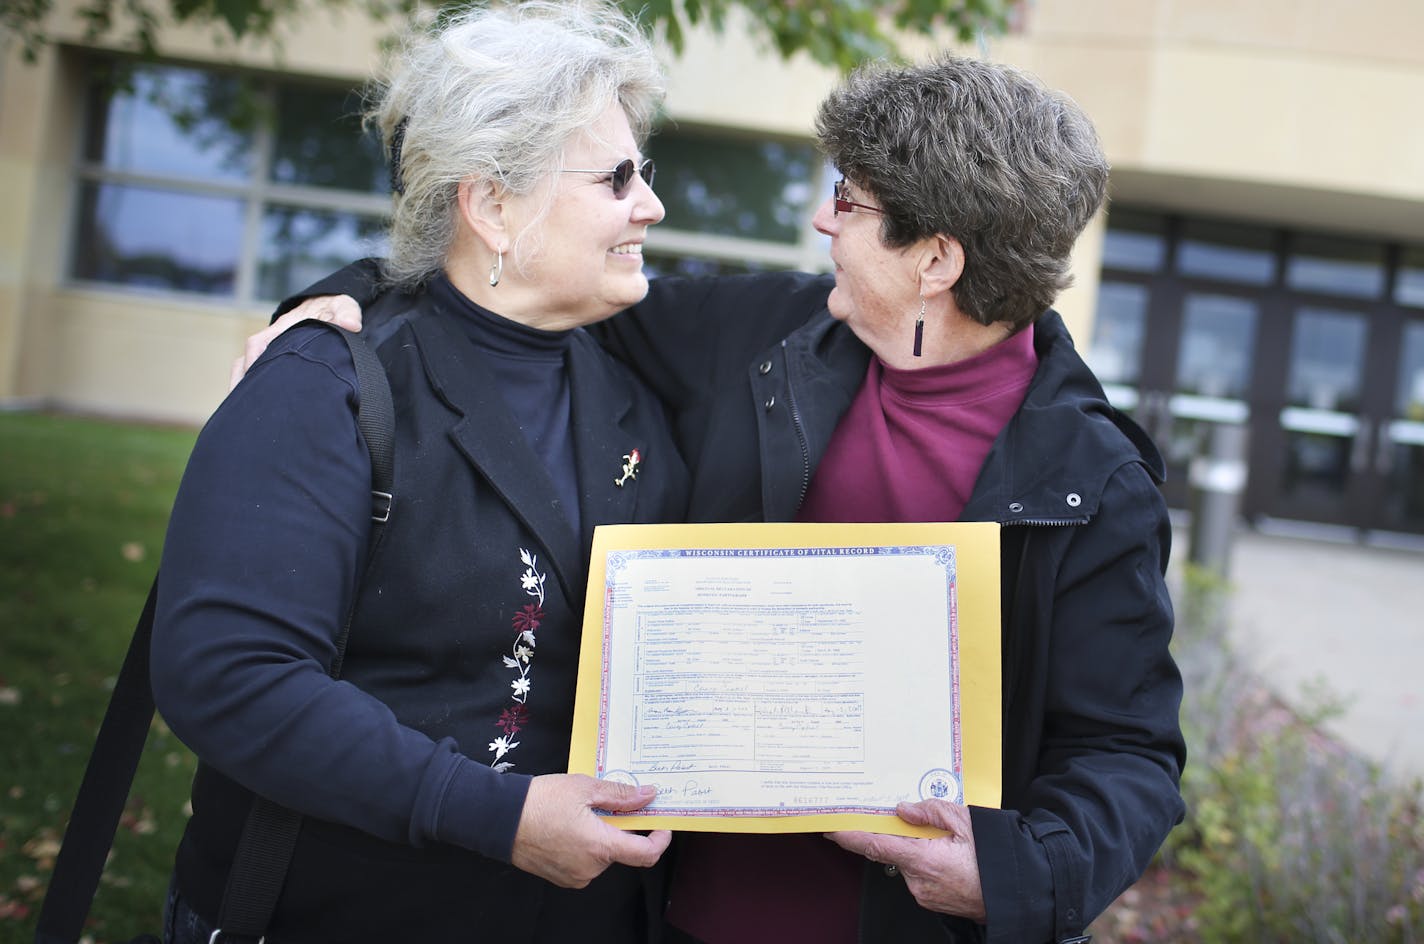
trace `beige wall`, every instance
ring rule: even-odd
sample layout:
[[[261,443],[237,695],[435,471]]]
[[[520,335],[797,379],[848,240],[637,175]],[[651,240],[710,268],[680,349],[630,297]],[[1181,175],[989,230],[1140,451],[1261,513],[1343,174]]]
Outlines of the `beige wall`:
[[[1113,199],[1208,215],[1222,215],[1424,243],[1424,122],[1416,118],[1424,87],[1424,2],[1406,0],[1039,0],[1031,5],[1026,32],[987,43],[989,57],[1023,66],[1073,95],[1095,119],[1113,163]],[[70,210],[80,83],[53,49],[28,66],[11,50],[0,65],[0,187],[7,213],[0,215],[0,401],[25,399],[108,413],[200,422],[223,395],[229,362],[266,314],[221,304],[67,287],[62,276]],[[693,35],[684,59],[671,62],[668,109],[673,121],[809,136],[815,107],[836,76],[803,60],[781,65],[732,26],[726,36]],[[383,27],[318,8],[294,27],[277,53],[249,46],[215,48],[206,32],[190,30],[163,36],[164,50],[174,57],[361,80],[377,65]],[[1074,267],[1077,282],[1058,305],[1081,340],[1090,333],[1103,231],[1101,217],[1081,240]],[[78,26],[59,26],[60,38],[79,40]]]
[[[1114,167],[1114,198],[1207,215],[1221,215],[1418,241],[1424,240],[1424,123],[1418,120],[1418,103],[1424,96],[1424,3],[1408,0],[1045,0],[1034,5],[1030,34],[996,41],[992,55],[1024,66],[1075,96],[1095,119]]]
[[[36,234],[44,190],[55,183],[44,170],[50,124],[44,118],[55,109],[52,103],[58,84],[55,55],[47,53],[34,66],[22,67],[16,56],[0,60],[0,204],[6,211],[0,214],[0,398],[21,393],[18,376],[23,352],[31,339],[25,315],[33,292],[55,280],[50,272],[35,270],[45,256],[53,257],[53,247],[45,253]]]

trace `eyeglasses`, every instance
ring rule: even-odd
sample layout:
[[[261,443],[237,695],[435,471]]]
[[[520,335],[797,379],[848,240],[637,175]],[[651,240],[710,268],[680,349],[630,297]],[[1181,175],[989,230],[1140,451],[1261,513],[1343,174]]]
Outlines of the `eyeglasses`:
[[[848,185],[846,180],[843,178],[834,185],[833,194],[833,215],[837,215],[841,212],[851,213],[858,209],[868,212],[883,214],[883,209],[878,207],[852,201],[848,199]]]
[[[635,174],[641,177],[651,189],[655,170],[653,159],[645,159],[641,164],[637,164],[631,159],[624,159],[611,170],[595,169],[582,169],[564,168],[563,173],[595,173],[608,175],[607,181],[611,185],[615,198],[620,200],[626,197]]]

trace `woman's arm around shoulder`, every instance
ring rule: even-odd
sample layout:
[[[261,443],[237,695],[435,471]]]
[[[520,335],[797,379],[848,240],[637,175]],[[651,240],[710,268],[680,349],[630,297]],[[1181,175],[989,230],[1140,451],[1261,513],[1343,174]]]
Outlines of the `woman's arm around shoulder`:
[[[666,277],[651,280],[647,298],[627,310],[587,328],[604,347],[628,365],[675,411],[718,388],[718,382],[730,375],[739,376],[758,353],[796,329],[823,309],[833,281],[829,277],[797,272],[696,278]]]

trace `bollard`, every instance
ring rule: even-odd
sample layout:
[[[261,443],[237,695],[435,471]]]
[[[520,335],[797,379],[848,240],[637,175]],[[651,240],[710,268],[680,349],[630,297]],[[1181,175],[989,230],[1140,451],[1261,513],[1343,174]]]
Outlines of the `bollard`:
[[[1224,578],[1228,576],[1230,550],[1248,474],[1247,459],[1249,428],[1242,424],[1211,423],[1202,453],[1191,461],[1188,478],[1191,515],[1189,541],[1189,561]]]

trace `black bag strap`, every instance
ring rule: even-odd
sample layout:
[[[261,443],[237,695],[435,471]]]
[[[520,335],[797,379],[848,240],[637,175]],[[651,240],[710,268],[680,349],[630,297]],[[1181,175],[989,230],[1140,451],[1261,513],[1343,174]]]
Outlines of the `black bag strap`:
[[[216,934],[210,943],[261,940],[274,912],[295,847],[302,819],[299,813],[259,796],[255,798],[236,851],[226,887]],[[357,422],[371,454],[372,470],[373,521],[366,566],[369,571],[390,513],[393,466],[394,411],[386,374],[373,349],[357,335],[335,325],[328,325],[340,333],[351,351],[361,392]],[[337,639],[330,677],[339,679],[354,612],[354,604]]]
[[[151,686],[149,658],[158,581],[155,575],[89,759],[36,924],[35,944],[78,944],[141,756],[155,709]],[[237,851],[223,904],[223,940],[246,937],[259,941],[276,905],[300,826],[301,815],[259,797],[255,801]],[[372,470],[372,525],[366,560],[368,570],[392,511],[394,472],[394,405],[385,371],[373,349],[358,335],[329,324],[342,335],[353,357],[360,389],[357,422],[370,454]],[[353,614],[349,612],[336,644],[331,676],[339,677]]]
[[[36,944],[74,944],[79,941],[141,756],[155,708],[150,683],[149,650],[158,582],[155,576],[113,691],[91,753],[37,921]]]

